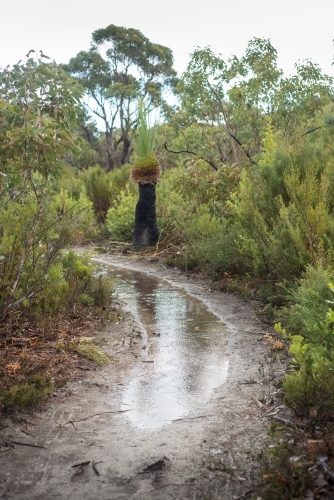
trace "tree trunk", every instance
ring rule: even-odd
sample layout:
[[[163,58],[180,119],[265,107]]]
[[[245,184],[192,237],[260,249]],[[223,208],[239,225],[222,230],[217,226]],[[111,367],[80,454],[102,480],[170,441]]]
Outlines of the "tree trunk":
[[[123,144],[121,158],[121,165],[123,165],[129,162],[129,159],[133,150],[131,147],[131,142],[128,137],[125,136],[123,140]]]
[[[138,250],[150,246],[155,246],[159,238],[159,233],[156,222],[156,210],[155,206],[156,196],[156,188],[155,184],[138,184],[139,188],[139,199],[136,206],[135,217],[135,222],[133,240],[133,246],[135,250]]]
[[[112,139],[113,141],[111,132],[107,131],[105,133],[106,137],[107,155],[107,167],[106,171],[107,173],[113,170],[115,166],[116,162],[116,156]]]

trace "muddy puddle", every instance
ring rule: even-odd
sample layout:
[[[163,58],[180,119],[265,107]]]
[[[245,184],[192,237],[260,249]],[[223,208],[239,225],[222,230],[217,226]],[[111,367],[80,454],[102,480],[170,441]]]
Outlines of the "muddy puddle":
[[[214,389],[222,385],[227,377],[229,361],[226,349],[228,332],[225,324],[205,306],[203,302],[165,281],[136,271],[119,268],[99,261],[99,273],[108,274],[113,280],[115,294],[119,300],[127,304],[142,327],[142,333],[137,336],[144,339],[143,354],[142,361],[136,365],[129,377],[129,381],[123,391],[121,409],[129,409],[127,416],[131,424],[139,428],[149,430],[157,429],[183,416],[206,403],[212,395]]]

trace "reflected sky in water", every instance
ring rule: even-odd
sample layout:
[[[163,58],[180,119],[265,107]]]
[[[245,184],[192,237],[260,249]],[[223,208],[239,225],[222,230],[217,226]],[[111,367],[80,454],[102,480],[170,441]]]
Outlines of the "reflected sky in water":
[[[226,326],[199,300],[191,296],[181,289],[173,286],[167,282],[133,271],[103,265],[104,270],[108,269],[114,282],[114,288],[118,298],[127,303],[139,318],[149,336],[147,349],[142,360],[154,361],[154,363],[139,362],[131,374],[129,383],[125,386],[122,403],[122,409],[132,409],[127,414],[132,424],[143,429],[156,429],[174,419],[178,419],[207,402],[215,389],[224,383],[227,377],[228,359],[226,352],[227,334]]]

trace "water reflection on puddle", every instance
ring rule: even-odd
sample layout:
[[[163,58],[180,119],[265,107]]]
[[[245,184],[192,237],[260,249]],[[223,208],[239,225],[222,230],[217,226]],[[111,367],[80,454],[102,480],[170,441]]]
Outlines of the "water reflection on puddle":
[[[165,281],[154,278],[141,273],[103,265],[110,272],[118,298],[127,303],[139,318],[149,336],[148,343],[143,359],[154,363],[139,363],[131,374],[130,381],[124,390],[122,410],[131,408],[127,415],[132,424],[143,429],[156,429],[171,421],[182,417],[191,410],[199,407],[207,402],[214,389],[223,384],[227,377],[228,359],[225,350],[227,335],[226,326],[199,300]]]

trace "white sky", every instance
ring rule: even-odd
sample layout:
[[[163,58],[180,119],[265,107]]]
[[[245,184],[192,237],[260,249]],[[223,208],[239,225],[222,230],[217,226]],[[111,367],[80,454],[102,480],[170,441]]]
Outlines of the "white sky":
[[[240,57],[245,51],[248,41],[254,37],[269,37],[279,56],[279,66],[288,74],[293,73],[293,64],[299,60],[310,59],[319,64],[326,73],[334,76],[333,56],[334,20],[334,0],[278,0],[274,2],[270,0],[194,0],[187,2],[183,0],[171,0],[162,3],[155,0],[94,0],[86,3],[82,0],[3,0],[1,8],[0,45],[0,66],[14,63],[23,58],[30,49],[41,50],[59,63],[65,63],[80,51],[89,49],[91,34],[94,30],[113,24],[138,29],[153,42],[167,46],[173,50],[176,70],[181,74],[186,68],[189,56],[196,46],[202,47],[210,45],[215,53],[221,53],[225,59],[234,54]]]

